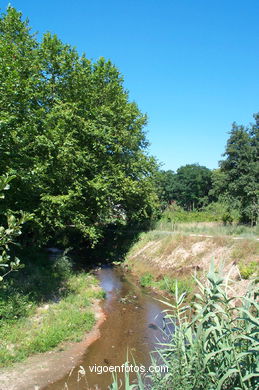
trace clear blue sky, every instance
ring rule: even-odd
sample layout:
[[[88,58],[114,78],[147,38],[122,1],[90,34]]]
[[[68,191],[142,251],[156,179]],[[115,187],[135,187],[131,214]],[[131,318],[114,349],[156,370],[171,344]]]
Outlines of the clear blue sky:
[[[241,124],[248,124],[253,120],[252,114],[259,111],[259,0],[99,0],[95,2],[86,0],[46,0],[42,1],[28,0],[12,0],[11,4],[29,18],[31,27],[41,34],[46,31],[54,32],[65,42],[77,47],[80,53],[85,52],[88,58],[95,60],[101,56],[111,59],[124,76],[126,89],[130,91],[130,99],[136,101],[142,111],[148,113],[149,121],[146,134],[151,143],[150,152],[164,163],[164,169],[176,169],[181,165],[197,162],[210,168],[216,168],[224,149],[233,120]],[[5,10],[8,2],[1,0],[1,11]]]

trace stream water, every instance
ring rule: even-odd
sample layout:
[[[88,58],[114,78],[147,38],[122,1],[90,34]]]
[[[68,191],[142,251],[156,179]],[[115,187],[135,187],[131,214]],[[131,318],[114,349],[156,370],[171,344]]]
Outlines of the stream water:
[[[100,374],[95,371],[104,369],[101,367],[120,366],[127,360],[127,354],[130,363],[133,362],[132,356],[134,357],[135,365],[149,367],[151,363],[150,358],[150,352],[154,351],[157,347],[159,342],[164,342],[164,334],[161,330],[165,324],[163,311],[167,307],[156,299],[159,297],[138,286],[132,276],[124,272],[119,268],[104,267],[96,271],[96,275],[100,282],[101,286],[106,293],[106,297],[103,303],[103,309],[107,318],[100,328],[101,337],[88,347],[81,364],[86,374],[80,379],[79,367],[75,368],[72,373],[68,374],[61,380],[46,387],[45,390],[60,390],[67,389],[72,390],[93,389],[106,390],[112,382],[112,374],[109,372]],[[118,374],[119,379],[123,381],[124,374]],[[166,326],[167,332],[173,331]]]

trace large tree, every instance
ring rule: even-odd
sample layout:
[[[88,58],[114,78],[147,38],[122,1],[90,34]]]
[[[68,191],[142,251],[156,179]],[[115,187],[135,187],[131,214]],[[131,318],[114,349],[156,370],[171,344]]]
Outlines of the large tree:
[[[22,15],[10,6],[0,20],[0,129],[1,133],[0,146],[0,172],[15,175],[7,207],[16,210],[20,209],[34,213],[34,221],[30,226],[31,237],[40,241],[45,241],[53,237],[58,238],[65,244],[71,236],[83,238],[93,243],[98,241],[107,225],[111,223],[126,223],[150,218],[157,205],[157,200],[152,177],[157,168],[154,158],[148,156],[146,152],[147,143],[143,129],[146,123],[146,116],[141,113],[135,103],[129,102],[128,95],[123,86],[123,78],[115,66],[109,61],[101,59],[94,63],[88,60],[84,55],[80,56],[74,48],[61,42],[56,35],[45,34],[41,42],[37,41],[30,31],[27,21],[22,21]]]
[[[229,196],[230,201],[240,202],[240,211],[242,222],[256,223],[258,221],[259,211],[259,116],[257,113],[254,117],[256,122],[249,127],[239,126],[235,123],[233,124],[229,139],[228,139],[224,155],[226,159],[220,162],[220,168],[224,175],[224,182],[222,188],[222,194],[225,194]]]
[[[199,208],[208,203],[208,194],[212,185],[211,177],[213,173],[207,168],[198,164],[188,164],[179,168],[175,174],[173,171],[161,171],[157,176],[157,182],[159,198],[164,203],[169,203],[176,201],[178,205],[187,210],[191,210]]]
[[[157,173],[156,177],[157,189],[158,195],[163,208],[164,208],[173,201],[175,200],[175,191],[176,179],[176,175],[172,170],[168,170],[166,171],[162,170]]]
[[[177,203],[186,209],[189,210],[202,207],[207,202],[207,198],[209,191],[211,187],[211,171],[207,167],[196,164],[190,164],[180,167],[177,171],[177,178],[175,191],[176,195]]]

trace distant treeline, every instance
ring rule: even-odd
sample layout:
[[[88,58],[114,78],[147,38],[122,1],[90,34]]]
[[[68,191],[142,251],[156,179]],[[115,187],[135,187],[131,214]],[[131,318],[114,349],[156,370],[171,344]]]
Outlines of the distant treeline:
[[[192,164],[180,167],[176,172],[170,171],[162,171],[158,173],[157,180],[157,187],[160,200],[164,208],[168,205],[177,205],[188,211],[195,210],[201,210],[210,211],[214,213],[222,214],[225,223],[234,221],[238,222],[256,224],[259,216],[259,114],[254,115],[255,123],[247,128],[233,124],[224,155],[225,159],[219,162],[219,169],[211,170],[198,164]]]

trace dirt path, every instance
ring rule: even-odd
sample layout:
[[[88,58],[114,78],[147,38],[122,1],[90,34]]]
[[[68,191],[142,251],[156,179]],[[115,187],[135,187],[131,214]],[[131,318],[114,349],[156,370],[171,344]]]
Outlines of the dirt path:
[[[96,300],[93,305],[93,309],[96,317],[96,323],[93,329],[88,333],[86,335],[82,341],[78,343],[67,343],[62,346],[63,351],[57,350],[35,355],[27,359],[26,362],[16,364],[12,367],[0,370],[0,390],[38,390],[42,389],[49,384],[54,382],[60,379],[74,367],[79,364],[86,350],[94,341],[100,337],[99,327],[105,319],[105,315],[101,308],[99,300]]]
[[[156,232],[164,234],[177,234],[177,233],[186,235],[192,237],[211,238],[219,237],[219,236],[223,238],[228,238],[234,240],[245,240],[250,239],[254,240],[259,241],[259,238],[255,238],[255,237],[250,238],[239,236],[221,235],[217,236],[217,235],[196,234],[185,233],[180,231],[174,231],[158,230],[154,230],[154,232]]]

